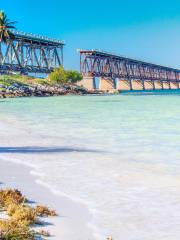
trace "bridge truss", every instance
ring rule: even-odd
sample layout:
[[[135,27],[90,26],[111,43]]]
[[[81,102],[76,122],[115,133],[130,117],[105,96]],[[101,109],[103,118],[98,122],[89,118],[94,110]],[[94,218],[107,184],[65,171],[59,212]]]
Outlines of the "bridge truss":
[[[63,64],[63,51],[64,43],[61,41],[35,35],[30,34],[26,34],[21,32],[12,31],[10,37],[6,43],[0,42],[0,73],[16,72],[20,72],[25,74],[30,73],[44,73],[46,74],[51,72],[55,68]]]
[[[116,78],[128,80],[145,80],[167,82],[180,82],[180,70],[172,68],[145,62],[116,55],[110,53],[93,50],[92,51],[86,50],[80,50],[80,64],[81,72],[84,77],[99,77],[111,79],[116,79]]]

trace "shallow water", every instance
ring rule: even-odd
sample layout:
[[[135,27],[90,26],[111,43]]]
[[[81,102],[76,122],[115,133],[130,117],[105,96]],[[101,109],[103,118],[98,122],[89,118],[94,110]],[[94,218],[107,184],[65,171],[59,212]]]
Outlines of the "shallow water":
[[[86,204],[93,215],[93,219],[89,226],[93,228],[96,239],[104,240],[106,236],[112,235],[114,239],[135,240],[150,240],[154,239],[163,240],[176,240],[180,238],[180,107],[180,96],[177,91],[172,94],[164,94],[160,91],[157,96],[150,93],[142,95],[137,92],[133,95],[101,96],[74,96],[46,98],[32,98],[10,99],[0,101],[0,158],[21,162],[34,167],[33,173],[38,176],[38,182],[47,186],[57,194],[64,194],[77,201],[81,201]]]

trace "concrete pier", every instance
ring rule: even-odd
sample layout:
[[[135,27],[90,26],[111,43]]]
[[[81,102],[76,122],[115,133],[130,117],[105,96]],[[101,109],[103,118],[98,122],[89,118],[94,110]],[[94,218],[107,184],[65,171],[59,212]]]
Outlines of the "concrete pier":
[[[81,86],[82,86],[90,91],[92,90],[96,90],[94,88],[93,77],[84,77],[79,83],[78,81],[78,85]]]
[[[132,86],[132,90],[143,90],[144,86],[142,81],[140,80],[131,80]]]
[[[179,83],[175,82],[170,82],[171,89],[179,89]]]
[[[91,91],[96,90],[105,91],[103,92],[112,91],[120,91],[127,90],[125,91],[132,90],[155,90],[178,89],[180,88],[180,84],[178,82],[174,81],[169,81],[150,80],[136,80],[138,79],[133,80],[114,78],[115,79],[106,78],[102,78],[85,77],[82,81],[77,84],[86,88]]]
[[[100,87],[101,85],[100,90],[105,91],[110,91],[115,90],[114,81],[110,79],[101,78],[100,82],[101,80]]]
[[[152,81],[146,81],[145,79],[144,84],[145,91],[146,90],[154,90],[155,89],[154,82]]]
[[[163,89],[171,89],[170,83],[168,82],[163,82]]]
[[[156,90],[164,89],[163,88],[163,83],[160,81],[154,81],[155,89]]]
[[[131,87],[130,81],[129,80],[125,80],[121,79],[120,78],[118,86],[118,90],[132,90]]]

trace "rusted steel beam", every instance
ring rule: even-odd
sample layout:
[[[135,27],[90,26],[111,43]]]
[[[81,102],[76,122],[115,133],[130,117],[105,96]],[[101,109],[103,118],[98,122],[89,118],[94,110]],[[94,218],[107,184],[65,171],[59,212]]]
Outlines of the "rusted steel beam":
[[[63,64],[63,51],[64,43],[61,41],[51,39],[34,35],[21,33],[17,32],[12,32],[12,35],[10,39],[8,39],[7,43],[0,42],[0,72],[8,72],[15,71],[25,73],[46,73],[44,74],[50,73],[53,69],[58,67]]]
[[[119,78],[123,78],[129,80],[146,80],[157,81],[155,80],[167,82],[171,81],[180,82],[180,70],[146,62],[129,58],[95,50],[80,50],[80,68],[81,72],[84,76],[97,77],[112,78],[110,79]]]

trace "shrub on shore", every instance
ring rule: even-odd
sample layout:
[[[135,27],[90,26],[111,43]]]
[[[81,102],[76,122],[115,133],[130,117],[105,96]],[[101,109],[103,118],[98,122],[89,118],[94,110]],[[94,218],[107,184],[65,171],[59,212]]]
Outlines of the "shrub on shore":
[[[0,239],[5,240],[35,240],[35,233],[31,230],[30,229],[27,225],[18,223],[17,221],[7,220],[1,220],[0,223]]]
[[[82,78],[82,74],[77,71],[71,70],[66,70],[61,66],[58,68],[54,69],[54,71],[49,74],[49,78],[50,82],[53,82],[61,84],[65,84],[72,83],[70,84],[77,83],[79,81],[81,81],[83,77]]]
[[[7,210],[8,215],[11,216],[12,220],[15,221],[22,223],[24,223],[26,225],[34,224],[38,222],[37,215],[35,209],[31,207],[23,205],[19,205],[15,206],[14,204],[13,208],[10,206],[11,209],[9,211]]]
[[[37,216],[42,217],[57,216],[57,213],[53,210],[52,210],[45,206],[39,205],[35,208],[35,211],[37,215]]]
[[[0,239],[5,240],[35,240],[37,235],[46,236],[46,237],[50,235],[48,231],[42,230],[38,233],[34,231],[31,230],[31,226],[35,225],[36,224],[40,224],[41,222],[40,218],[42,217],[57,216],[56,212],[55,211],[48,208],[48,207],[39,205],[35,207],[31,207],[28,203],[27,199],[23,196],[21,192],[17,190],[8,189],[6,190],[0,190],[0,210],[5,210],[8,217],[8,219],[4,219],[0,220]]]
[[[6,209],[9,205],[13,204],[17,204],[18,205],[26,202],[26,198],[23,196],[21,192],[17,190],[8,189],[6,190],[0,190],[0,206],[1,208],[5,208]]]

